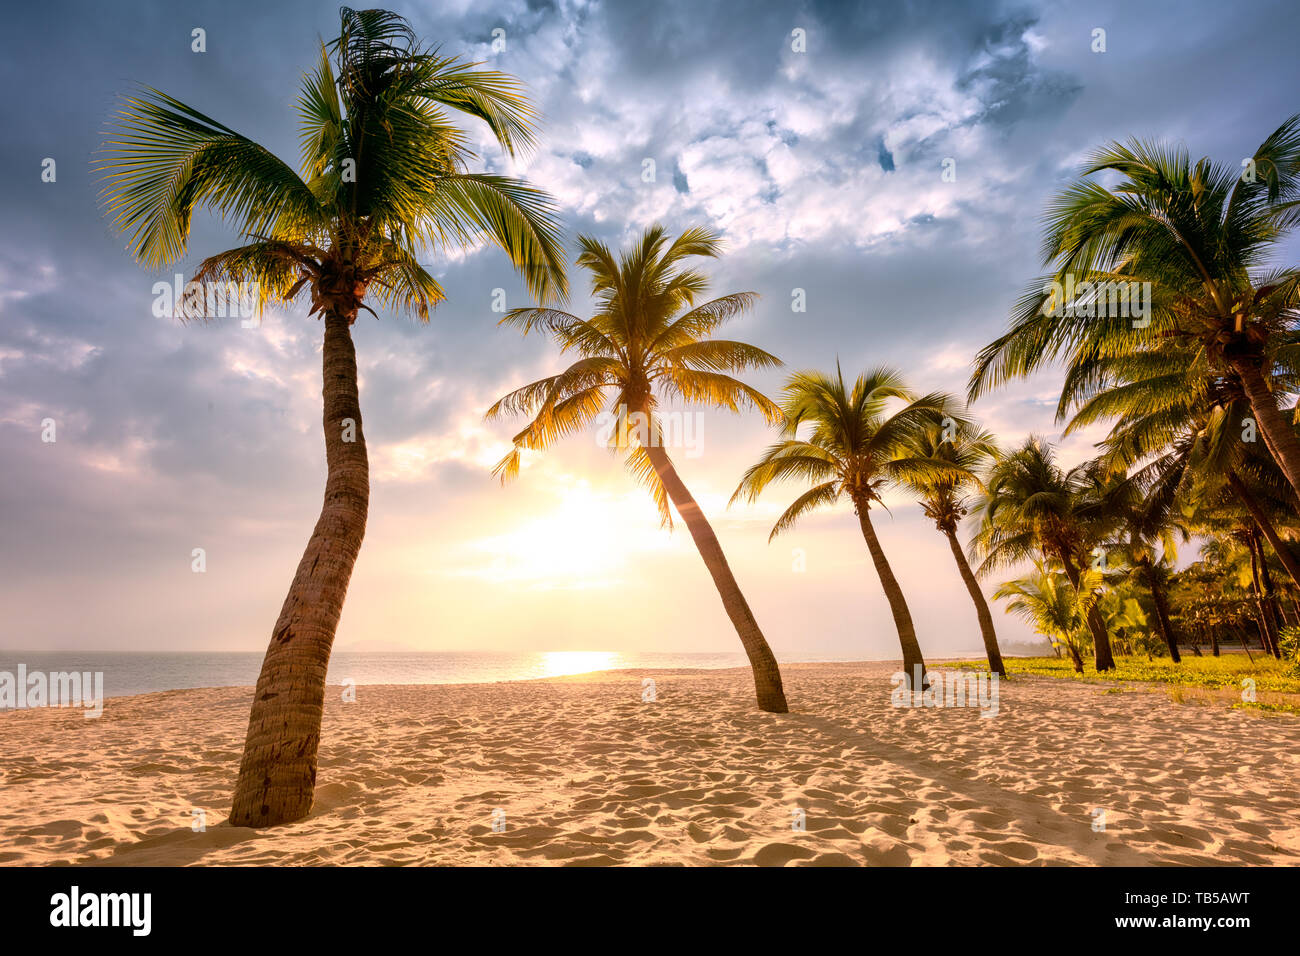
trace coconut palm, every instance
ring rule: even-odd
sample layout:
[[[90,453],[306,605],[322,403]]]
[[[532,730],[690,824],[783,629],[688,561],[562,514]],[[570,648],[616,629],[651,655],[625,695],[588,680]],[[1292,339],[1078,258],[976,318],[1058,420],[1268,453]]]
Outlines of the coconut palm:
[[[1250,407],[1236,374],[1216,375],[1206,364],[1204,351],[1194,352],[1184,343],[1169,341],[1145,353],[1098,357],[1073,369],[1063,392],[1061,410],[1075,410],[1065,434],[1110,418],[1112,430],[1100,444],[1103,460],[1114,470],[1138,469],[1133,476],[1143,494],[1112,503],[1112,510],[1123,513],[1128,524],[1140,523],[1148,540],[1160,534],[1160,529],[1177,523],[1175,504],[1182,510],[1231,507],[1233,501],[1245,507],[1279,557],[1292,579],[1300,585],[1300,561],[1281,537],[1280,526],[1295,523],[1294,493],[1272,457],[1254,441]],[[1284,393],[1297,387],[1296,376],[1277,364],[1271,377],[1272,390]]]
[[[1149,657],[1152,651],[1160,646],[1150,638],[1150,616],[1131,586],[1131,582],[1121,569],[1120,576],[1115,576],[1111,571],[1111,580],[1106,588],[1097,594],[1096,603],[1113,637],[1113,645],[1121,649],[1123,654],[1146,653]]]
[[[980,576],[1000,567],[1013,566],[1040,556],[1059,564],[1080,600],[1083,596],[1082,572],[1089,569],[1082,561],[1104,538],[1112,523],[1107,521],[1102,478],[1093,462],[1065,470],[1056,463],[1054,449],[1039,436],[1030,436],[1019,448],[995,458],[985,479],[986,492],[973,501],[972,511],[979,516],[980,526],[971,546],[983,560],[977,572]],[[1085,620],[1093,639],[1095,666],[1099,672],[1114,668],[1107,629],[1095,603],[1087,609]]]
[[[1117,576],[1148,591],[1153,605],[1155,626],[1173,662],[1180,663],[1181,657],[1169,610],[1167,593],[1177,556],[1177,539],[1185,541],[1190,537],[1187,524],[1180,513],[1180,504],[1190,492],[1186,492],[1189,458],[1194,458],[1195,441],[1180,440],[1170,449],[1113,489],[1107,497],[1106,509],[1116,523],[1111,543],[1120,553],[1124,563],[1114,571]],[[1125,444],[1121,441],[1115,445],[1101,444],[1113,452]],[[1126,438],[1133,438],[1134,429],[1123,432]]]
[[[1091,157],[1080,178],[1058,196],[1047,211],[1044,252],[1053,273],[1028,291],[1017,306],[1010,331],[980,351],[970,385],[970,399],[1000,383],[1061,360],[1069,367],[1099,356],[1148,351],[1172,336],[1201,351],[1212,370],[1237,377],[1264,441],[1293,488],[1300,490],[1300,439],[1282,413],[1279,394],[1270,382],[1277,363],[1293,366],[1295,335],[1300,314],[1300,268],[1266,270],[1260,265],[1300,221],[1300,117],[1286,120],[1241,166],[1203,159],[1193,164],[1185,149],[1134,141],[1106,146]],[[1150,313],[1136,318],[1120,292],[1139,291],[1148,282]],[[1088,177],[1101,173],[1118,174],[1120,181],[1110,189]]]
[[[417,259],[422,250],[457,249],[484,238],[504,249],[537,296],[564,295],[564,267],[552,203],[545,194],[518,180],[466,171],[472,154],[452,112],[484,122],[507,152],[532,145],[535,115],[516,80],[423,49],[404,20],[386,11],[341,9],[341,35],[322,50],[298,97],[302,150],[300,174],[263,147],[178,100],[151,88],[128,98],[113,122],[102,163],[105,205],[139,261],[158,268],[185,255],[193,212],[204,207],[232,223],[245,243],[202,260],[195,277],[198,282],[256,282],[258,304],[292,302],[304,291],[310,294],[311,313],[323,316],[323,414],[327,475],[323,508],[278,617],[257,685],[229,822],[243,826],[272,825],[305,817],[312,805],[326,674],[333,639],[365,528],[369,494],[368,462],[358,395],[356,357],[350,329],[367,299],[425,320],[444,292]],[[194,318],[194,301],[185,301],[184,317]]]
[[[1240,514],[1233,517],[1218,517],[1205,523],[1199,530],[1215,534],[1201,546],[1201,565],[1217,574],[1215,600],[1221,602],[1234,591],[1247,593],[1250,597],[1261,642],[1267,653],[1279,657],[1278,644],[1280,610],[1272,590],[1267,558],[1262,546],[1262,535],[1246,516]]]
[[[916,432],[952,416],[952,398],[937,392],[917,398],[907,389],[899,372],[882,367],[861,374],[850,389],[838,365],[834,377],[814,370],[792,375],[784,386],[782,440],[769,447],[758,462],[746,471],[731,501],[743,498],[753,503],[773,481],[792,480],[813,485],[789,506],[773,527],[769,540],[790,529],[803,515],[844,498],[853,504],[878,578],[884,590],[896,626],[909,685],[916,689],[924,686],[924,662],[907,602],[882,548],[870,516],[872,504],[882,504],[882,490],[907,479],[959,474],[959,469],[947,463],[914,455],[910,444]],[[812,426],[806,439],[797,438],[800,427]],[[892,402],[903,405],[891,413]]]
[[[947,540],[962,579],[974,605],[991,672],[1006,676],[990,609],[957,536],[958,527],[968,512],[970,492],[979,485],[978,473],[997,452],[994,436],[989,432],[957,427],[956,423],[936,423],[912,433],[908,442],[909,451],[917,458],[944,461],[955,469],[950,474],[911,472],[903,482],[918,498],[923,510]]]
[[[759,708],[781,714],[788,710],[777,662],[739,587],[712,528],[664,449],[659,409],[661,400],[674,399],[738,412],[744,407],[756,408],[771,423],[781,416],[774,402],[728,373],[780,365],[778,358],[749,344],[711,337],[719,327],[752,307],[757,294],[743,291],[696,303],[709,285],[705,274],[682,265],[688,258],[719,256],[722,240],[704,228],[688,229],[671,242],[663,226],[655,225],[618,258],[602,243],[584,235],[577,264],[589,271],[596,310],[589,320],[555,309],[529,307],[512,310],[501,321],[527,332],[539,327],[579,359],[563,371],[512,391],[494,404],[486,416],[529,415],[530,423],[514,437],[512,449],[493,470],[503,482],[517,475],[523,451],[538,451],[594,422],[608,403],[611,446],[624,452],[631,472],[653,493],[664,525],[672,527],[670,504],[685,523],[718,590],[726,613],[737,631],[752,668]]]
[[[1075,588],[1062,572],[1050,570],[1042,561],[1036,561],[1033,573],[1000,584],[994,594],[995,599],[1008,600],[1006,611],[1029,623],[1037,632],[1047,637],[1058,652],[1063,646],[1068,652],[1075,671],[1081,675],[1084,671],[1079,635],[1083,628]]]
[[[1266,653],[1270,653],[1270,644],[1260,616],[1261,608],[1250,592],[1250,570],[1246,569],[1244,578],[1238,568],[1227,568],[1203,552],[1203,557],[1177,573],[1170,589],[1172,615],[1179,624],[1195,654],[1200,656],[1197,645],[1206,633],[1224,632],[1237,638],[1249,655],[1251,624],[1259,626],[1258,637]],[[1212,539],[1206,544],[1220,544],[1224,539]]]

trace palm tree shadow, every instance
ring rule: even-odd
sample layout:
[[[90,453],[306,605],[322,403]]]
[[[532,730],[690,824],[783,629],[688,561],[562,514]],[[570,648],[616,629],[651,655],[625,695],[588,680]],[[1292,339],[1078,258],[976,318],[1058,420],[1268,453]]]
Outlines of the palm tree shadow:
[[[1037,843],[1065,848],[1100,865],[1158,865],[1160,859],[1141,852],[1111,835],[1092,831],[1090,821],[1077,819],[1052,808],[1044,800],[981,780],[965,768],[937,761],[925,755],[847,727],[831,719],[807,714],[790,714],[791,718],[830,739],[837,745],[855,747],[932,781],[938,786],[975,801],[987,809],[1006,811],[1026,838]]]

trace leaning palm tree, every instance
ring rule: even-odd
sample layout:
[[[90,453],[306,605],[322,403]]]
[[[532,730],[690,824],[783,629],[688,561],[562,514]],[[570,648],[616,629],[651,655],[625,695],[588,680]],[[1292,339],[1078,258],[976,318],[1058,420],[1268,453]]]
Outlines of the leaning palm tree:
[[[1076,367],[1063,392],[1061,409],[1077,408],[1064,434],[1108,418],[1113,421],[1111,432],[1100,444],[1103,460],[1113,469],[1131,473],[1141,494],[1127,516],[1146,526],[1145,538],[1158,536],[1159,527],[1178,523],[1172,508],[1177,503],[1182,510],[1224,507],[1224,491],[1245,507],[1279,557],[1293,581],[1300,583],[1300,561],[1281,537],[1279,528],[1295,521],[1294,492],[1271,455],[1243,433],[1242,424],[1250,424],[1250,406],[1236,374],[1214,374],[1208,366],[1204,350],[1188,350],[1187,344],[1170,340],[1146,352],[1098,357]],[[1295,345],[1278,350],[1288,361],[1275,364],[1269,386],[1277,393],[1292,392],[1300,385],[1293,370]],[[1125,512],[1124,500],[1111,503],[1115,513]]]
[[[1099,356],[1149,351],[1173,337],[1202,352],[1213,370],[1237,378],[1267,446],[1293,488],[1300,492],[1300,439],[1283,414],[1273,375],[1275,364],[1295,365],[1294,344],[1300,320],[1300,268],[1264,269],[1263,264],[1300,221],[1300,115],[1289,118],[1240,166],[1203,159],[1192,163],[1186,150],[1137,141],[1111,144],[1093,154],[1079,179],[1056,198],[1045,217],[1044,258],[1054,271],[1020,298],[1010,331],[980,351],[970,383],[969,399],[1007,380],[1063,360],[1068,371]],[[1131,292],[1142,298],[1149,292],[1149,314],[1135,318]],[[1110,188],[1088,177],[1101,173],[1117,174],[1119,181]]]
[[[932,459],[950,464],[955,470],[951,473],[925,473],[914,471],[904,478],[904,483],[919,500],[924,513],[946,538],[962,579],[974,605],[991,672],[1006,676],[989,605],[957,537],[958,527],[968,512],[970,491],[979,485],[978,472],[997,454],[996,443],[992,433],[957,426],[955,422],[933,424],[914,433],[908,441],[909,451],[918,459]]]
[[[791,480],[813,484],[778,519],[768,540],[791,528],[805,514],[844,498],[852,503],[877,574],[889,604],[899,638],[907,680],[914,690],[924,686],[924,662],[907,602],[883,550],[870,517],[872,504],[883,504],[881,494],[887,486],[911,479],[960,474],[953,465],[913,454],[909,445],[915,433],[951,416],[952,398],[937,392],[917,398],[905,387],[900,373],[884,367],[860,375],[850,389],[838,365],[835,377],[813,370],[792,375],[784,387],[782,440],[768,448],[759,461],[747,470],[731,499],[754,501],[774,481]],[[812,425],[807,439],[797,438],[800,427]],[[891,402],[903,403],[891,413]]]
[[[738,413],[745,406],[757,409],[771,422],[779,419],[780,411],[766,396],[728,373],[780,365],[776,356],[742,342],[712,338],[714,331],[752,306],[757,294],[743,291],[696,304],[709,283],[705,275],[682,264],[692,257],[718,257],[722,241],[708,230],[693,227],[670,241],[663,226],[655,225],[618,258],[598,240],[584,236],[576,263],[589,271],[597,309],[588,320],[553,308],[529,307],[512,310],[501,321],[527,332],[539,327],[579,359],[563,371],[512,391],[491,406],[486,417],[528,415],[531,422],[513,438],[513,447],[493,471],[503,482],[519,474],[522,452],[543,450],[562,437],[585,428],[598,418],[609,400],[609,444],[625,454],[631,473],[653,493],[664,526],[672,527],[670,502],[685,523],[721,597],[723,607],[737,631],[752,668],[759,708],[779,714],[788,710],[777,662],[737,583],[715,533],[666,452],[659,409],[662,398],[706,404]]]
[[[322,51],[298,98],[302,151],[300,175],[263,147],[168,95],[149,88],[127,99],[112,127],[103,162],[105,204],[138,260],[158,268],[184,256],[193,212],[201,206],[232,222],[245,244],[205,259],[196,272],[197,282],[256,282],[258,303],[289,303],[306,289],[313,313],[323,315],[323,418],[327,471],[324,505],[277,620],[258,681],[229,822],[242,826],[272,825],[302,818],[312,807],[326,675],[332,643],[365,527],[369,495],[368,461],[359,405],[355,351],[350,330],[367,298],[425,319],[444,292],[416,258],[422,250],[462,247],[483,237],[503,248],[538,296],[563,296],[566,289],[557,225],[549,197],[521,181],[466,171],[472,155],[449,110],[483,121],[507,151],[532,145],[535,115],[514,79],[425,50],[402,18],[386,11],[341,9],[341,35]]]
[[[1021,447],[995,458],[984,481],[986,490],[973,504],[973,512],[980,517],[980,527],[972,542],[972,550],[983,558],[977,573],[984,575],[997,568],[1012,566],[1040,557],[1057,563],[1064,571],[1080,602],[1088,591],[1082,576],[1090,568],[1082,563],[1084,556],[1103,540],[1115,523],[1107,514],[1104,499],[1097,493],[1101,480],[1096,476],[1094,462],[1066,470],[1057,465],[1053,448],[1039,436],[1030,436]],[[1086,609],[1085,622],[1093,637],[1096,669],[1101,672],[1115,667],[1105,624],[1094,603]]]

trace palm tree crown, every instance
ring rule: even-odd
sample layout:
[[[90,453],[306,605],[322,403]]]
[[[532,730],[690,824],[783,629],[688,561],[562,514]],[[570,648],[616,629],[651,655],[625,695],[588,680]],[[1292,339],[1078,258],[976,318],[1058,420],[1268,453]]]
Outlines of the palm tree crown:
[[[195,279],[257,283],[260,303],[290,301],[309,286],[313,312],[334,310],[353,319],[367,294],[386,306],[413,312],[422,320],[444,296],[440,285],[418,262],[420,252],[469,245],[484,235],[507,251],[537,296],[562,297],[567,289],[554,205],[546,194],[517,179],[466,171],[473,152],[447,112],[452,110],[485,122],[507,152],[532,146],[535,113],[514,79],[422,48],[404,19],[387,11],[342,9],[340,37],[321,48],[318,64],[305,78],[298,100],[301,173],[258,144],[162,92],[149,88],[126,100],[114,123],[99,167],[104,174],[104,202],[118,229],[128,235],[130,252],[148,266],[165,266],[185,254],[194,209],[204,207],[231,221],[249,242],[203,260]]]
[[[968,512],[971,492],[980,487],[979,473],[997,453],[996,439],[991,432],[953,425],[949,429],[936,422],[926,428],[917,430],[909,437],[908,446],[914,458],[931,462],[945,462],[953,467],[949,472],[915,469],[905,474],[902,481],[917,497],[925,514],[944,533],[955,532]]]
[[[784,479],[813,484],[790,505],[774,525],[769,540],[793,526],[801,516],[843,498],[852,500],[871,559],[891,610],[900,643],[906,679],[914,691],[922,688],[925,678],[923,658],[908,605],[877,536],[869,512],[887,486],[907,480],[956,474],[952,464],[915,455],[910,446],[915,433],[944,420],[958,424],[951,411],[952,399],[937,392],[916,399],[896,371],[881,367],[860,375],[850,389],[838,365],[834,377],[813,370],[792,375],[784,388],[782,441],[770,446],[757,463],[746,471],[732,498],[754,501],[770,483]],[[802,426],[811,426],[806,439],[797,438]]]
[[[662,226],[651,227],[618,259],[599,241],[583,236],[578,264],[590,271],[596,307],[590,319],[539,306],[514,310],[502,320],[525,331],[541,327],[580,358],[563,371],[510,392],[490,408],[488,418],[507,414],[532,416],[528,425],[514,437],[511,450],[493,470],[504,481],[518,473],[523,451],[543,449],[562,436],[586,427],[611,400],[613,424],[608,440],[611,447],[625,452],[631,472],[653,492],[663,524],[671,526],[670,504],[682,518],[716,586],[723,605],[751,662],[759,708],[779,714],[788,710],[777,661],[735,579],[714,531],[666,452],[658,409],[662,397],[706,403],[737,413],[744,405],[759,409],[770,422],[780,418],[779,408],[755,389],[733,377],[732,372],[781,364],[773,355],[744,343],[710,337],[718,327],[746,310],[757,296],[751,292],[734,293],[697,304],[708,283],[705,274],[681,265],[687,257],[719,255],[721,240],[705,229],[688,229],[671,242]]]
[[[1185,149],[1137,141],[1114,143],[1094,153],[1077,180],[1053,201],[1045,218],[1044,258],[1054,272],[1028,290],[1016,307],[1010,330],[978,353],[968,397],[1062,359],[1067,367],[1067,389],[1082,367],[1100,358],[1153,351],[1172,338],[1186,345],[1188,358],[1235,377],[1247,396],[1266,443],[1294,487],[1300,488],[1300,443],[1279,411],[1279,395],[1268,384],[1276,365],[1294,373],[1300,301],[1300,268],[1267,269],[1265,259],[1300,221],[1300,117],[1290,117],[1262,143],[1243,168],[1202,159],[1193,163]],[[1126,291],[1148,290],[1150,312],[1138,319],[1119,297],[1118,283]],[[1109,187],[1088,177],[1101,173],[1116,174],[1120,182]],[[1081,290],[1068,302],[1061,289]]]
[[[861,374],[850,389],[838,366],[834,377],[814,370],[793,374],[784,388],[782,440],[768,448],[757,463],[747,470],[731,499],[755,501],[769,484],[786,479],[813,484],[780,517],[770,533],[770,539],[790,529],[803,515],[845,497],[863,510],[880,501],[884,488],[908,480],[959,480],[957,470],[914,450],[915,436],[950,415],[954,400],[939,392],[915,398],[897,371],[881,367]],[[805,439],[796,436],[803,425],[812,426]],[[891,411],[893,402],[902,406]]]
[[[518,473],[522,452],[544,449],[560,438],[589,426],[603,410],[614,417],[609,443],[626,453],[630,469],[653,493],[665,524],[672,525],[668,499],[647,450],[662,443],[662,430],[654,412],[663,398],[706,404],[736,413],[746,406],[759,410],[770,423],[780,419],[780,411],[770,398],[730,374],[747,369],[779,366],[780,360],[760,348],[736,341],[711,338],[717,329],[753,306],[757,293],[740,291],[696,304],[709,283],[703,273],[681,265],[687,257],[718,257],[722,240],[704,228],[692,228],[670,241],[662,225],[647,229],[631,249],[618,258],[594,237],[579,237],[582,251],[575,263],[589,270],[596,310],[588,320],[556,309],[529,307],[512,310],[501,321],[527,332],[540,327],[579,359],[561,372],[512,391],[489,408],[488,417],[530,415],[531,422],[513,438],[512,449],[493,470],[504,482]]]
[[[982,574],[997,568],[1010,567],[1042,557],[1078,562],[1103,535],[1098,525],[1102,518],[1095,503],[1087,494],[1090,484],[1087,464],[1064,470],[1056,461],[1055,450],[1040,436],[1031,436],[1019,447],[994,460],[985,479],[986,490],[973,505],[982,522],[973,543],[983,559],[978,570]]]

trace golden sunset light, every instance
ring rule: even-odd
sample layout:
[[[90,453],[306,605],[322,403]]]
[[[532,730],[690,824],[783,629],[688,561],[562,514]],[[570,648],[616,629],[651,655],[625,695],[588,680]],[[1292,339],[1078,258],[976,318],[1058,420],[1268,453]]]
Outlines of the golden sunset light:
[[[434,911],[487,916],[494,944],[557,923],[555,901],[490,870],[565,866],[632,869],[675,890],[682,868],[782,867],[889,868],[890,874],[819,879],[810,909],[777,892],[804,945],[845,911],[899,924],[903,947],[956,938],[933,910],[961,911],[963,940],[1182,940],[1187,929],[1230,951],[1279,917],[1300,846],[1300,65],[1294,49],[1300,9],[1281,0],[710,0],[463,0],[360,9],[308,0],[55,1],[6,9],[5,237],[0,239],[0,882],[6,941],[74,946],[156,937],[174,949],[375,945],[429,930]],[[680,927],[665,893],[639,894],[619,877],[564,880],[589,938],[669,938]],[[730,919],[721,943],[773,945],[767,919]]]

